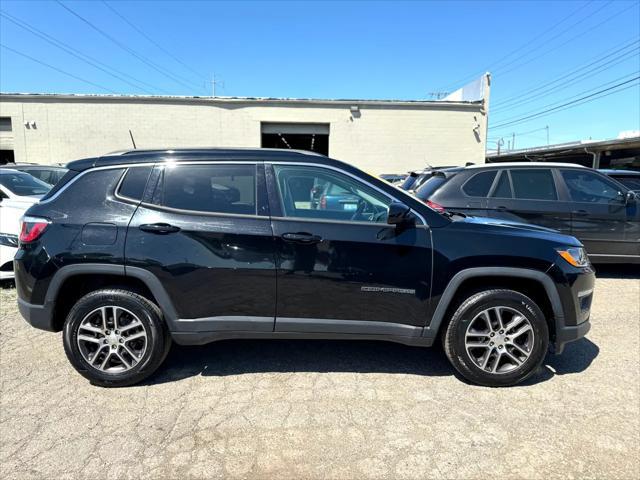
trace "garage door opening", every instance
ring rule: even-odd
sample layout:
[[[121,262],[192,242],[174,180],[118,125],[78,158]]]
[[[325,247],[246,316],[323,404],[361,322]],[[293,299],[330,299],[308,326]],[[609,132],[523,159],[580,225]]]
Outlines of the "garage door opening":
[[[8,163],[14,163],[15,161],[14,151],[12,150],[0,150],[0,165],[5,165]]]
[[[261,125],[261,147],[266,148],[299,149],[316,152],[325,155],[329,155],[329,124],[281,123],[269,123],[263,122]]]

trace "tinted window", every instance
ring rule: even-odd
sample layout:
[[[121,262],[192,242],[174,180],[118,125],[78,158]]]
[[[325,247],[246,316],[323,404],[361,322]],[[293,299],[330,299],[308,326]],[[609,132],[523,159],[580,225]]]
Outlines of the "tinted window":
[[[617,201],[621,198],[618,194],[620,190],[615,184],[609,182],[605,179],[589,171],[569,170],[563,170],[562,175],[568,188],[571,199],[577,202],[600,203],[609,203],[613,201]]]
[[[498,198],[512,198],[512,193],[511,188],[509,180],[509,176],[507,171],[502,171],[499,178],[498,183],[494,192],[492,196]]]
[[[640,191],[640,176],[636,177],[630,176],[620,176],[618,177],[614,176],[612,177],[621,183],[628,188],[635,191]]]
[[[14,172],[0,173],[0,184],[5,187],[13,193],[19,196],[37,196],[46,194],[51,188],[52,186],[26,173],[16,171]]]
[[[164,168],[158,187],[158,195],[154,194],[154,199],[160,205],[173,208],[186,210],[232,214],[256,214],[256,165],[184,165]]]
[[[350,176],[326,169],[315,167],[283,166],[275,165],[274,168],[284,215],[288,217],[298,217],[323,219],[386,222],[388,206],[391,202],[386,196]]]
[[[431,195],[445,183],[447,182],[448,178],[441,176],[433,176],[428,180],[416,191],[415,196],[422,200],[427,200]]]
[[[125,197],[137,200],[141,200],[149,175],[151,171],[151,167],[135,167],[128,169],[118,191],[118,194]]]
[[[512,180],[515,197],[519,199],[544,200],[558,200],[553,177],[551,170],[545,169],[518,169],[510,171]]]
[[[489,171],[477,174],[467,181],[462,188],[467,195],[475,197],[486,197],[488,194],[497,172],[495,171]]]
[[[405,190],[409,190],[413,185],[416,181],[418,177],[418,174],[414,173],[412,173],[406,177],[400,186],[401,189]]]

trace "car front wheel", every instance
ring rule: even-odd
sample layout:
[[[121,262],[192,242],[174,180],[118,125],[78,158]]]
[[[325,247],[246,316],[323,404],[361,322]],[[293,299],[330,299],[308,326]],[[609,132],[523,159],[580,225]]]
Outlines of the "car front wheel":
[[[87,294],[77,302],[68,314],[64,327],[63,341],[66,353],[73,367],[94,384],[107,387],[127,386],[141,381],[153,373],[165,359],[171,344],[171,340],[159,309],[152,302],[140,295],[126,290],[104,289]]]
[[[445,351],[452,364],[461,375],[471,382],[492,387],[514,385],[521,382],[533,374],[540,366],[547,352],[549,339],[548,327],[543,313],[536,303],[528,297],[516,291],[499,289],[483,291],[470,296],[458,307],[446,329],[443,339]]]

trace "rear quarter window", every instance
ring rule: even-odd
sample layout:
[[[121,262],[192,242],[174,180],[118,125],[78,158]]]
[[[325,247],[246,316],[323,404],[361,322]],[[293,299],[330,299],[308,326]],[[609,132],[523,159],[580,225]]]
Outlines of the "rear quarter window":
[[[117,192],[119,196],[135,200],[141,200],[152,168],[151,166],[147,166],[143,167],[132,167],[127,170],[123,179]]]
[[[466,195],[474,197],[486,197],[489,192],[497,173],[496,171],[489,171],[476,174],[469,179],[463,186],[462,189]]]

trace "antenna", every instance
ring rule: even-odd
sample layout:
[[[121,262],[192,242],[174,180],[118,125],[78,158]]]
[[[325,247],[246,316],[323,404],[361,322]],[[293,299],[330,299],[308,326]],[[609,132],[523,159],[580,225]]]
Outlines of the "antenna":
[[[131,129],[129,129],[129,132],[130,136],[133,146],[134,149],[137,149],[136,145]]]

